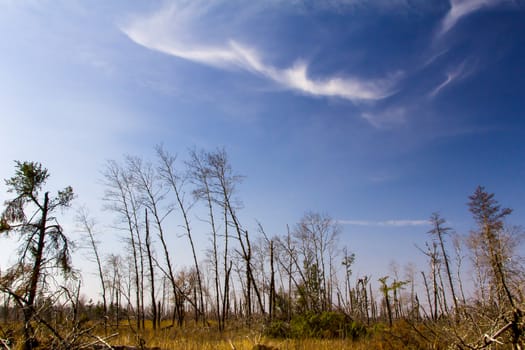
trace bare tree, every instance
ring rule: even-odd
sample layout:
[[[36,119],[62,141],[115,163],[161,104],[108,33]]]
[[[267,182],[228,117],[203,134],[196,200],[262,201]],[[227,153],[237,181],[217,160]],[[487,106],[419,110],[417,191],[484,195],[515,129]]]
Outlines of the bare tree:
[[[117,328],[119,327],[122,296],[123,287],[122,284],[122,260],[120,256],[115,254],[111,254],[106,257],[106,268],[104,272],[107,280],[108,280],[109,292],[110,310],[114,311],[115,320],[115,324]]]
[[[106,285],[104,277],[103,268],[101,258],[99,252],[99,243],[95,237],[95,220],[90,217],[86,208],[84,206],[78,210],[76,220],[81,225],[82,229],[85,234],[96,263],[98,271],[98,276],[100,281],[101,293],[103,305],[103,309],[104,327],[105,333],[107,336],[107,321],[108,309],[107,300]]]
[[[218,248],[219,250],[218,234],[214,210],[214,203],[217,203],[216,193],[212,192],[213,182],[211,170],[206,163],[204,152],[198,153],[194,150],[190,152],[190,160],[186,163],[188,170],[188,176],[195,186],[193,193],[194,197],[204,201],[207,208],[208,216],[207,222],[210,224],[211,230],[212,251],[211,259],[214,275],[216,313],[219,331],[223,331],[226,314],[226,307],[229,285],[229,273],[232,269],[228,265],[228,245],[227,227],[225,228],[226,232],[225,236],[224,271],[224,290],[222,304],[220,300],[221,296],[220,284],[219,257]]]
[[[135,298],[137,318],[137,328],[141,329],[141,310],[142,293],[143,289],[142,287],[143,265],[142,246],[140,236],[138,218],[138,205],[136,195],[133,188],[133,179],[128,171],[115,161],[108,161],[103,174],[106,187],[104,198],[107,204],[107,208],[119,214],[121,220],[124,224],[129,235],[129,243],[132,251],[135,288]]]
[[[352,266],[355,260],[355,254],[353,253],[349,253],[347,247],[343,248],[343,252],[344,256],[343,255],[342,265],[344,266],[345,270],[345,300],[346,298],[348,304],[351,304],[351,299],[349,299],[350,293],[351,293],[351,289],[350,278],[352,274]]]
[[[264,313],[264,307],[261,295],[253,274],[252,261],[252,252],[250,238],[247,230],[242,227],[237,216],[237,207],[233,199],[236,184],[241,180],[240,176],[234,175],[225,150],[218,150],[214,152],[202,152],[198,153],[194,151],[190,153],[191,160],[188,165],[191,176],[197,187],[194,193],[197,197],[206,200],[209,210],[210,222],[212,226],[213,242],[214,246],[213,251],[217,253],[217,231],[216,222],[213,213],[213,205],[218,205],[222,210],[224,225],[224,258],[223,262],[224,274],[224,283],[222,313],[223,319],[226,314],[229,302],[228,298],[230,289],[230,273],[232,264],[229,260],[229,230],[231,226],[236,234],[236,238],[240,248],[238,252],[245,264],[245,291],[246,311],[249,321],[252,310],[251,294],[255,292],[260,310]],[[218,256],[214,256],[214,261],[218,261]]]
[[[150,291],[152,314],[152,326],[154,331],[158,328],[160,328],[160,317],[158,317],[158,312],[155,294],[155,272],[153,260],[154,260],[153,253],[150,231],[149,225],[148,214],[148,210],[149,209],[145,208],[145,234],[146,232],[145,241],[146,251],[147,253],[150,278]]]
[[[232,168],[224,149],[213,152],[206,153],[206,162],[216,183],[216,188],[221,198],[223,207],[225,214],[225,227],[232,226],[237,234],[237,240],[240,246],[240,254],[245,263],[246,279],[246,310],[249,321],[252,310],[251,296],[252,288],[256,295],[260,310],[264,314],[264,309],[261,296],[253,275],[252,264],[251,260],[252,256],[251,245],[249,235],[247,230],[242,228],[236,213],[237,208],[234,204],[233,199],[236,184],[240,181],[241,177],[233,174]]]
[[[457,313],[459,309],[458,308],[458,301],[455,290],[450,266],[449,259],[446,249],[445,250],[444,236],[449,233],[451,229],[448,227],[444,226],[446,222],[439,214],[435,213],[431,216],[430,220],[433,227],[429,232],[431,234],[437,237],[440,245],[442,258],[445,265],[447,277],[451,294],[453,300],[455,311],[453,312]]]
[[[163,222],[166,217],[173,210],[169,207],[165,213],[161,213],[160,202],[165,199],[166,191],[164,184],[156,174],[154,169],[151,163],[144,163],[141,158],[128,156],[126,159],[132,180],[140,194],[140,201],[153,215],[154,221],[164,254],[164,258],[167,269],[159,265],[159,269],[167,276],[171,284],[175,300],[174,311],[172,320],[173,322],[177,319],[179,326],[182,326],[185,312],[184,307],[185,295],[177,283],[172,261],[166,240],[166,234],[163,226]]]
[[[292,288],[298,290],[301,283],[305,281],[299,262],[298,255],[291,232],[287,225],[287,232],[285,236],[278,236],[273,239],[275,243],[276,259],[279,267],[281,279],[281,288],[282,290],[286,289],[286,299],[281,303],[285,305],[286,318],[289,322],[292,317]],[[286,278],[286,284],[285,286],[284,279]],[[295,276],[299,274],[299,278]]]
[[[161,203],[166,199],[167,190],[152,164],[148,162],[144,162],[140,157],[127,156],[126,159],[130,175],[139,194],[138,201],[146,208],[145,215],[149,212],[153,215],[153,220],[160,240],[164,249],[166,263],[168,267],[168,276],[172,282],[173,290],[177,298],[177,289],[176,284],[173,280],[173,272],[171,268],[171,262],[165,240],[165,234],[163,224],[164,219],[172,212],[171,206],[163,212],[161,208]],[[148,256],[148,260],[153,261],[151,245],[146,244],[146,252]],[[150,241],[151,239],[150,228],[148,224],[146,232]],[[152,287],[154,290],[154,276],[150,276]],[[152,267],[153,263],[150,262],[150,274],[155,272]],[[182,315],[177,308],[176,312],[180,320]],[[152,309],[156,315],[156,305],[152,305]],[[154,295],[152,293],[152,303],[155,304]],[[157,322],[154,317],[154,324]]]
[[[171,155],[164,150],[160,145],[156,148],[159,161],[158,171],[161,178],[172,189],[175,194],[177,205],[183,218],[185,232],[189,240],[194,261],[194,265],[197,277],[197,281],[199,296],[199,302],[195,301],[196,309],[196,313],[202,317],[203,324],[207,323],[204,310],[204,303],[202,281],[201,272],[199,266],[195,245],[193,240],[191,227],[188,214],[188,211],[191,207],[191,205],[186,205],[183,191],[184,179],[176,173],[175,166],[176,157]]]
[[[458,282],[460,294],[461,294],[461,300],[463,305],[466,305],[466,299],[461,276],[462,272],[463,261],[464,257],[462,251],[462,244],[463,240],[461,235],[455,234],[454,233],[452,242],[453,244],[455,254],[456,274],[456,278]]]
[[[298,263],[297,268],[303,271],[301,274],[303,278],[303,285],[305,301],[311,309],[321,311],[328,311],[332,307],[328,293],[331,288],[329,284],[331,280],[327,266],[326,261],[333,257],[329,257],[330,253],[334,254],[334,249],[340,230],[340,226],[332,219],[327,215],[322,215],[318,213],[309,212],[305,214],[293,232],[294,237],[302,263],[302,267]]]

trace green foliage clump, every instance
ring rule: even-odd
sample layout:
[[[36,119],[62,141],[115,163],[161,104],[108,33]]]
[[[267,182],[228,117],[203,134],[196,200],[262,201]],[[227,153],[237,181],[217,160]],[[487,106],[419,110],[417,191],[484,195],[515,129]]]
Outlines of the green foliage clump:
[[[293,316],[289,323],[279,320],[273,322],[266,328],[266,335],[278,338],[319,338],[326,339],[341,338],[354,340],[367,335],[367,328],[362,324],[353,320],[345,314],[339,312],[327,311],[328,312],[316,313],[310,312]]]
[[[268,324],[265,330],[265,335],[274,338],[291,338],[290,325],[288,322],[280,320],[275,320]]]

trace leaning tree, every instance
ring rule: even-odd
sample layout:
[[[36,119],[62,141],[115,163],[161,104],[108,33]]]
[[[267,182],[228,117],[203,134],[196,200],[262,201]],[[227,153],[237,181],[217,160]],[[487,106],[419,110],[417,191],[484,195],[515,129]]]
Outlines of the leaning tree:
[[[13,193],[14,197],[6,201],[4,210],[0,218],[0,233],[19,235],[20,244],[17,263],[5,270],[0,280],[0,289],[14,299],[23,312],[24,319],[23,334],[24,341],[23,350],[33,349],[37,343],[35,328],[36,324],[43,325],[58,336],[57,331],[42,318],[37,310],[38,298],[45,297],[47,279],[51,277],[52,271],[57,269],[67,274],[71,273],[71,264],[70,253],[71,245],[55,215],[58,210],[69,206],[74,197],[73,189],[69,186],[60,191],[54,196],[43,189],[50,174],[40,163],[16,161],[16,167],[15,175],[5,181],[8,193]]]

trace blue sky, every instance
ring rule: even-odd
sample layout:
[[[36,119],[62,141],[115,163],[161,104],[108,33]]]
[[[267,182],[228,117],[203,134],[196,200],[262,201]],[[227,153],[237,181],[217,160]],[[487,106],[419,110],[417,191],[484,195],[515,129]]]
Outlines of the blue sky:
[[[152,157],[155,144],[163,143],[167,149],[183,158],[188,148],[226,148],[236,172],[247,176],[238,193],[244,204],[241,215],[246,227],[254,227],[257,218],[271,235],[285,232],[286,224],[294,225],[307,210],[327,213],[343,225],[342,241],[357,255],[356,272],[384,275],[390,262],[422,262],[415,245],[423,246],[429,227],[425,222],[432,212],[438,211],[461,233],[473,227],[465,202],[477,185],[484,185],[504,205],[515,209],[511,222],[523,225],[525,158],[525,3],[519,0],[407,1],[403,0],[261,1],[4,1],[0,1],[0,118],[2,124],[0,177],[12,176],[14,160],[40,160],[52,173],[51,186],[73,185],[79,204],[87,204],[104,222],[106,214],[100,211],[103,192],[100,174],[107,159],[120,159],[124,153]],[[121,249],[111,239],[105,247],[108,251]],[[6,198],[2,183],[0,199]]]

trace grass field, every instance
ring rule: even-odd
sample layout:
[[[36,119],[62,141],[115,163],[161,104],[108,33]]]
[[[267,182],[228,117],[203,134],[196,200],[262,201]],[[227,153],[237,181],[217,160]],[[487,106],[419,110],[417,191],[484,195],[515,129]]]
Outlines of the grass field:
[[[252,338],[239,336],[233,336],[232,338],[214,339],[208,339],[191,336],[187,336],[175,337],[158,334],[155,336],[150,336],[146,341],[147,347],[157,347],[168,350],[196,350],[200,349],[207,350],[232,350],[234,345],[236,350],[251,350],[257,343]],[[354,342],[349,340],[317,339],[272,339],[264,338],[259,340],[261,344],[268,346],[268,349],[278,349],[283,350],[287,349],[302,350],[315,350],[358,349],[370,349],[371,345],[368,341],[362,341]],[[122,344],[135,345],[136,342],[133,336],[120,336],[111,343]],[[373,344],[375,349],[383,347],[377,347],[378,344]]]
[[[362,349],[380,349],[384,348],[381,344],[370,339],[362,339],[357,341],[353,341],[348,339],[272,339],[267,337],[261,336],[259,332],[242,329],[231,330],[220,334],[214,330],[207,329],[202,327],[194,326],[181,329],[175,329],[171,328],[154,332],[150,330],[143,331],[140,336],[143,340],[146,347],[159,347],[164,350],[196,350],[200,349],[205,350],[251,350],[255,345],[259,344],[266,345],[269,349],[311,350]],[[109,343],[114,344],[136,346],[140,342],[136,334],[124,328],[119,330],[119,334],[107,340]]]

